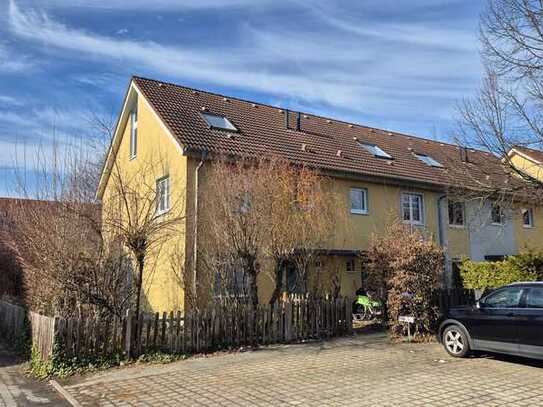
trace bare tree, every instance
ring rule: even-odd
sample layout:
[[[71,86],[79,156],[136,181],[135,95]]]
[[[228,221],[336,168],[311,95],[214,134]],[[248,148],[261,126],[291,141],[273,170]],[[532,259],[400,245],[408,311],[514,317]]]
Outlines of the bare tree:
[[[212,275],[228,270],[225,264],[239,265],[248,280],[248,291],[252,305],[258,305],[257,279],[262,272],[270,273],[267,277],[275,281],[275,289],[271,300],[276,301],[282,289],[282,274],[288,262],[295,266],[298,286],[306,286],[308,270],[332,240],[334,229],[341,220],[342,203],[331,189],[327,179],[314,170],[303,167],[297,167],[286,161],[275,157],[265,157],[257,160],[241,160],[233,163],[224,159],[214,164],[209,177],[209,188],[213,190],[215,198],[207,206],[206,229],[209,235],[206,253],[206,263],[213,271]],[[271,260],[272,270],[267,267]]]
[[[100,214],[100,208],[95,199],[95,193],[105,149],[102,140],[102,135],[110,134],[111,128],[105,129],[105,121],[99,130],[91,126],[91,134],[100,134],[100,136],[68,140],[63,145],[57,140],[55,128],[52,129],[51,142],[41,144],[32,149],[22,146],[22,162],[16,160],[16,186],[14,191],[21,199],[8,201],[6,213],[10,223],[8,237],[17,253],[22,273],[26,302],[32,309],[53,314],[69,315],[88,313],[120,315],[130,303],[132,292],[128,283],[126,254],[118,246],[106,248],[102,234]],[[89,124],[100,117],[96,114],[89,117]]]
[[[135,303],[136,316],[140,313],[141,303],[141,298],[146,262],[150,255],[158,255],[162,246],[182,233],[181,225],[185,217],[182,192],[170,196],[169,177],[164,184],[157,183],[154,178],[150,179],[149,174],[166,174],[164,160],[141,163],[137,171],[130,172],[115,163],[112,169],[108,183],[107,196],[102,205],[102,220],[107,242],[117,242],[128,251],[136,262]]]
[[[458,138],[460,143],[486,150],[503,161],[504,173],[515,175],[507,180],[498,166],[480,165],[479,172],[473,177],[473,183],[495,195],[505,194],[537,195],[537,199],[542,199],[543,181],[518,168],[509,158],[508,153],[513,147],[525,147],[539,149],[543,146],[543,118],[542,113],[543,97],[543,3],[537,0],[488,0],[480,21],[480,33],[483,62],[485,66],[486,76],[478,93],[474,98],[463,101],[459,107],[459,125]],[[470,172],[468,167],[463,172]]]

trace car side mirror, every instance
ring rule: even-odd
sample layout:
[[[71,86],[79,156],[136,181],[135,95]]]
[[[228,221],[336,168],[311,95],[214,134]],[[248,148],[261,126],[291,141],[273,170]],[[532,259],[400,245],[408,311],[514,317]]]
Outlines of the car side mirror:
[[[481,309],[481,305],[480,301],[476,301],[475,305],[477,309]]]

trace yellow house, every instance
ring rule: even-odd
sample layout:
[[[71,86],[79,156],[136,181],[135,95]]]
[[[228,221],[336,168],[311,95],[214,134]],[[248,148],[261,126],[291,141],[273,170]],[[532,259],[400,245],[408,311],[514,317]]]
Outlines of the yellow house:
[[[292,162],[317,167],[333,179],[333,191],[347,204],[350,227],[337,230],[328,250],[329,256],[315,266],[315,272],[326,276],[326,269],[339,269],[341,294],[352,295],[363,283],[363,261],[360,253],[367,249],[373,233],[380,233],[392,218],[398,218],[419,229],[446,249],[449,285],[453,279],[450,271],[453,263],[464,256],[479,260],[516,253],[525,248],[543,248],[543,209],[527,205],[511,210],[508,216],[494,205],[458,201],[448,198],[447,192],[456,167],[471,166],[475,175],[480,165],[502,167],[499,159],[485,152],[460,148],[453,145],[280,108],[139,77],[132,77],[100,181],[97,194],[106,208],[113,199],[113,173],[122,173],[126,181],[155,191],[158,212],[167,214],[174,206],[181,219],[175,236],[155,249],[145,265],[143,296],[146,308],[158,311],[183,309],[189,302],[188,297],[202,272],[198,254],[201,243],[199,219],[206,210],[206,201],[215,196],[205,179],[214,161],[208,159],[210,153],[253,156],[278,155]],[[269,302],[275,283],[270,274],[262,273],[259,282],[259,300]],[[288,272],[284,288],[288,290]]]
[[[511,149],[508,154],[508,158],[513,165],[519,170],[531,177],[543,181],[543,152],[524,147],[517,146]]]

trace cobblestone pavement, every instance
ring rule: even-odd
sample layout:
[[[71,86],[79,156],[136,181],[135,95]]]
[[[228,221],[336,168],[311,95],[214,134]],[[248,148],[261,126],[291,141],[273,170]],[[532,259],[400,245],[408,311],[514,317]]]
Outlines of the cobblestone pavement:
[[[31,406],[64,406],[69,405],[56,392],[51,386],[45,383],[40,383],[25,377],[19,364],[13,354],[4,348],[0,342],[0,407]]]
[[[448,357],[438,344],[390,344],[382,334],[372,334],[325,343],[271,347],[260,351],[221,355],[208,358],[195,358],[169,365],[141,366],[113,371],[64,386],[82,405],[129,406],[281,406],[292,405],[325,406],[365,405],[388,406],[448,406],[543,406],[543,364],[520,359],[484,356],[465,359],[455,359]]]

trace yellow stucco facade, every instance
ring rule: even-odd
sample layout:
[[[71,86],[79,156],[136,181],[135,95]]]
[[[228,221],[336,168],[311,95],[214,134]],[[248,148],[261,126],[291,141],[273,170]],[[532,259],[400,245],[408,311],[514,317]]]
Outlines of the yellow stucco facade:
[[[109,208],[114,188],[109,174],[118,167],[131,181],[153,186],[159,178],[169,176],[170,182],[171,202],[175,202],[177,210],[185,218],[180,222],[178,236],[155,249],[146,262],[143,289],[143,304],[148,310],[159,311],[182,310],[185,306],[187,290],[192,289],[195,227],[195,178],[200,159],[184,154],[182,147],[172,136],[136,87],[132,86],[129,91],[100,184],[98,195],[102,200],[104,208]],[[373,235],[381,233],[395,219],[401,218],[401,193],[416,193],[423,197],[423,224],[418,226],[429,238],[439,241],[439,225],[438,202],[444,193],[437,190],[411,186],[406,182],[363,180],[348,177],[335,176],[332,183],[333,192],[344,201],[345,207],[350,208],[350,188],[360,188],[367,191],[368,214],[347,213],[348,226],[337,229],[329,246],[331,250],[366,250],[369,246]],[[340,294],[351,295],[360,287],[363,266],[360,259],[355,259],[355,271],[347,271],[346,262],[348,257],[334,256],[325,259],[319,269],[311,273],[309,285],[324,291],[330,291],[334,284],[339,284]],[[534,208],[534,228],[522,227],[520,210],[515,218],[515,234],[519,250],[528,247],[539,249],[543,248],[543,208]],[[469,231],[467,227],[446,226],[446,244],[450,259],[459,259],[470,255]],[[268,302],[275,287],[274,278],[269,266],[264,264],[258,280],[260,302]],[[199,172],[198,192],[199,210],[205,210],[205,199],[213,199],[213,191],[206,190],[206,167],[213,164],[207,160]],[[128,114],[137,107],[137,126],[138,132],[136,157],[131,157],[130,146],[131,123]],[[197,278],[206,279],[201,286],[213,284],[198,266]],[[445,217],[443,225],[449,224]],[[441,203],[447,205],[445,200]]]
[[[189,160],[184,156],[178,143],[169,136],[165,128],[152,109],[143,97],[138,97],[133,90],[128,98],[125,110],[130,111],[137,110],[138,135],[137,140],[137,151],[135,157],[131,157],[130,146],[130,137],[131,125],[128,117],[121,117],[119,124],[119,136],[114,141],[112,149],[115,153],[115,165],[110,171],[117,171],[127,183],[138,184],[142,188],[154,188],[157,179],[168,176],[172,193],[170,201],[173,208],[182,219],[177,226],[179,236],[153,247],[151,254],[146,259],[142,292],[142,303],[144,308],[157,311],[184,309],[184,272],[186,252],[186,238],[187,225],[186,214],[187,196],[186,191]],[[103,185],[102,200],[104,211],[115,210],[113,195],[117,193],[114,179],[111,175]]]

